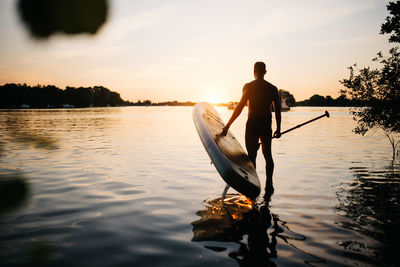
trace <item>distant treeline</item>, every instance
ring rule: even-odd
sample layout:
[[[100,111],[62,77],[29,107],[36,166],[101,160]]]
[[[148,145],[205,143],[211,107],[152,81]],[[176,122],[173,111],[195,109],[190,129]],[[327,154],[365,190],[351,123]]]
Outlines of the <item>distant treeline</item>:
[[[0,86],[0,108],[49,108],[72,107],[94,107],[117,106],[194,106],[197,102],[185,101],[187,102],[170,101],[154,103],[150,100],[140,100],[136,102],[125,101],[121,98],[119,93],[111,91],[103,86],[85,87],[68,87],[61,89],[53,85],[42,85],[30,86],[26,84],[18,84],[11,83]],[[317,94],[306,100],[297,102],[289,92],[280,89],[280,95],[285,98],[288,106],[363,106],[364,103],[355,100],[351,100],[342,95],[335,99],[330,96],[323,97]],[[227,106],[229,103],[219,103],[218,106]]]
[[[140,101],[140,100],[136,102],[132,102],[128,101],[127,100],[126,105],[131,106],[193,106],[197,103],[188,101],[184,102],[172,101],[162,102],[154,103],[153,104],[151,100],[146,100]]]
[[[362,106],[366,103],[364,103],[360,101],[347,99],[345,95],[341,95],[335,99],[330,96],[328,96],[324,97],[317,94],[316,94],[309,98],[309,99],[297,102],[296,101],[296,106],[337,106],[348,107],[353,106],[353,107],[358,106]]]
[[[24,84],[16,84],[11,83],[0,86],[0,108],[48,108],[71,107],[92,107],[117,106],[126,105],[126,101],[122,100],[119,94],[101,86],[87,87],[81,87],[77,88],[71,87],[67,87],[63,90],[53,85],[41,85],[31,86]]]

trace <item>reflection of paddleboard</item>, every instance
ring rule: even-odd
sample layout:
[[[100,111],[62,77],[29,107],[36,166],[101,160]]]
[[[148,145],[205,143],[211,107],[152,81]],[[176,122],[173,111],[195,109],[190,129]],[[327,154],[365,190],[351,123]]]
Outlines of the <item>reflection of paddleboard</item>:
[[[193,236],[192,241],[196,242],[207,241],[238,242],[242,240],[244,235],[248,234],[248,230],[251,223],[251,217],[257,214],[257,208],[250,199],[240,194],[227,194],[226,198],[223,201],[221,197],[214,199],[207,199],[204,201],[205,207],[195,213],[201,218],[191,223],[193,227]],[[214,248],[206,247],[214,250]]]
[[[243,148],[229,130],[227,136],[221,136],[220,134],[224,126],[224,123],[215,109],[211,104],[203,102],[195,105],[193,112],[193,118],[197,131],[204,146],[217,170],[226,183],[239,192],[251,198],[254,198],[258,196],[260,192],[260,184],[258,176],[254,167]]]

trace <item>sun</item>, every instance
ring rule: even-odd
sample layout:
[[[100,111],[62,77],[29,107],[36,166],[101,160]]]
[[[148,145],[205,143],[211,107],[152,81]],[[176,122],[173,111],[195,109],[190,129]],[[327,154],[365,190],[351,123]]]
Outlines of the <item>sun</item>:
[[[210,94],[207,99],[207,101],[213,104],[221,103],[223,102],[222,98],[219,94],[215,93],[211,94]]]

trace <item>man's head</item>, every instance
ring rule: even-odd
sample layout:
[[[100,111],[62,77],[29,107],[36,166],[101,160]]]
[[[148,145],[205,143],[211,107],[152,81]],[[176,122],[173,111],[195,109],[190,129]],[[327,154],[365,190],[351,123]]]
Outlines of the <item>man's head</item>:
[[[264,62],[256,62],[254,65],[254,76],[256,79],[261,78],[263,78],[266,73],[266,66]]]

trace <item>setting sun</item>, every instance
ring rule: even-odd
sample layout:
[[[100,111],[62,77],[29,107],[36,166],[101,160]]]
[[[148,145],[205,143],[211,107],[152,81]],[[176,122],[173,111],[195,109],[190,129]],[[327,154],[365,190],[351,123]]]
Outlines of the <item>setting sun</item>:
[[[212,95],[211,93],[207,99],[208,102],[215,104],[224,102],[221,96],[217,93],[213,93]]]

